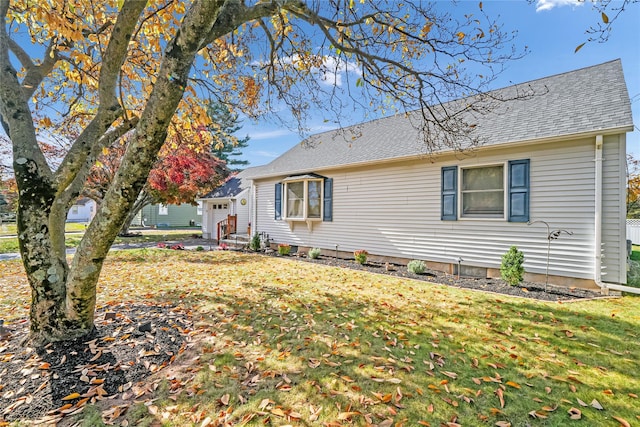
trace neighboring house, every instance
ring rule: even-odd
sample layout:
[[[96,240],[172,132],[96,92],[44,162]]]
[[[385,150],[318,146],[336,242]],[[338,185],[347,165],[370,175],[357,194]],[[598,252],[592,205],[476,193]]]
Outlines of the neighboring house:
[[[230,237],[234,234],[248,237],[251,233],[250,214],[252,205],[250,195],[250,188],[243,171],[225,180],[223,185],[198,200],[203,204],[202,232],[203,238],[219,240]]]
[[[364,249],[374,256],[426,260],[430,267],[454,273],[460,261],[462,273],[499,277],[500,258],[513,244],[524,252],[528,280],[546,281],[548,233],[544,221],[554,230],[568,230],[551,242],[548,269],[550,283],[576,286],[613,288],[626,282],[625,187],[626,133],[633,130],[630,102],[619,60],[502,89],[495,92],[513,94],[515,90],[531,88],[539,95],[503,104],[493,114],[466,118],[476,124],[473,132],[485,142],[480,148],[464,153],[444,150],[427,156],[420,135],[403,114],[359,124],[357,137],[351,141],[335,131],[318,134],[299,144],[267,165],[244,170],[244,178],[252,180],[249,189],[253,231],[269,234],[271,242],[322,248],[330,255],[337,249],[347,256],[354,250]]]
[[[81,198],[76,200],[75,204],[71,206],[67,215],[67,222],[84,222],[88,223],[92,220],[96,213],[97,205],[95,201],[91,199],[87,198]]]
[[[186,203],[177,205],[150,204],[143,207],[139,215],[142,220],[142,225],[146,226],[167,227],[187,227],[200,226],[202,222],[202,206],[199,201],[197,206]],[[133,222],[138,225],[138,220]]]

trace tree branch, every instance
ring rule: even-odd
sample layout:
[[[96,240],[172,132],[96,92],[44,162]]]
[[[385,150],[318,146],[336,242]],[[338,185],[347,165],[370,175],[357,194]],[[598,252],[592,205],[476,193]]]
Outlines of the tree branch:
[[[86,159],[90,154],[94,143],[111,125],[121,114],[122,108],[119,104],[116,92],[117,81],[121,67],[127,56],[129,41],[138,21],[140,15],[146,5],[146,1],[134,0],[126,0],[123,5],[115,24],[106,50],[103,59],[99,79],[99,103],[98,110],[94,118],[75,141],[56,173],[55,181],[59,192],[65,191],[66,187],[72,183],[82,167],[87,168]]]
[[[25,99],[28,101],[45,78],[53,69],[59,58],[53,39],[50,41],[44,54],[41,65],[35,65],[25,50],[13,40],[9,39],[9,45],[10,49],[20,61],[27,72],[23,80],[22,85]]]

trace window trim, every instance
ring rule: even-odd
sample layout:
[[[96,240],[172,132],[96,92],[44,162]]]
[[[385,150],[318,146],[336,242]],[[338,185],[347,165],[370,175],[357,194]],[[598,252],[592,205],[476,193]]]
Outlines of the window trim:
[[[169,215],[168,208],[169,210],[168,205],[163,204],[159,204],[158,207],[158,215],[167,216]]]
[[[507,221],[508,199],[508,161],[503,161],[501,162],[491,162],[484,164],[469,166],[462,166],[458,168],[458,185],[457,194],[458,202],[457,211],[459,220],[480,220]],[[463,170],[496,167],[498,166],[502,166],[503,170],[502,182],[503,186],[502,190],[503,194],[503,203],[502,216],[493,215],[489,216],[485,216],[481,214],[463,214],[463,187],[464,183],[463,178]]]

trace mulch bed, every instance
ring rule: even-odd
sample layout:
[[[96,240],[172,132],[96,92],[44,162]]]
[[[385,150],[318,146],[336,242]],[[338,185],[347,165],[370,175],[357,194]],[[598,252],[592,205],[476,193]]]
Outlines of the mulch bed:
[[[96,329],[89,337],[79,340],[50,344],[40,349],[22,345],[28,334],[28,321],[10,325],[11,335],[10,340],[0,341],[0,426],[7,422],[21,420],[36,420],[36,424],[55,425],[64,417],[71,419],[88,404],[108,400],[113,412],[105,418],[114,420],[126,412],[131,401],[142,399],[147,394],[153,392],[153,384],[143,380],[168,365],[185,349],[192,324],[189,313],[183,309],[151,304],[124,303],[98,308],[95,319]]]
[[[562,287],[551,285],[546,286],[540,283],[524,282],[516,286],[510,285],[501,279],[489,278],[460,277],[433,270],[428,270],[419,275],[408,272],[407,268],[403,265],[384,263],[385,264],[368,262],[362,266],[353,260],[349,260],[326,256],[321,256],[316,259],[311,259],[305,256],[295,256],[294,258],[308,262],[376,273],[440,284],[461,288],[485,291],[513,296],[545,301],[567,301],[585,299],[599,298],[603,296],[598,292],[585,289]]]

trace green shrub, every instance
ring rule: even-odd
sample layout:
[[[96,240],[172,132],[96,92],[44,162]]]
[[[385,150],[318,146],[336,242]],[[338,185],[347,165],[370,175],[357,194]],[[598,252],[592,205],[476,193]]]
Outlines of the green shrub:
[[[354,250],[354,255],[355,261],[362,265],[366,264],[368,253],[366,250],[356,250],[355,252]]]
[[[317,259],[320,255],[321,253],[321,249],[319,248],[313,248],[309,250],[308,254],[309,258],[313,259]]]
[[[288,244],[279,244],[278,247],[278,253],[281,255],[289,255],[291,250],[291,246]]]
[[[195,250],[198,251],[204,251],[204,247],[200,246],[197,246]]]
[[[416,274],[423,274],[426,270],[426,264],[421,260],[412,260],[407,264],[407,268],[409,272]]]
[[[522,282],[524,273],[525,271],[523,266],[524,260],[524,254],[518,250],[516,246],[512,246],[502,257],[502,261],[500,269],[502,278],[510,285],[514,286]]]
[[[632,259],[628,261],[629,263],[629,267],[627,275],[627,285],[635,287],[640,287],[640,262]]]
[[[261,247],[260,235],[256,232],[253,236],[250,242],[249,247],[252,251],[259,251]]]

